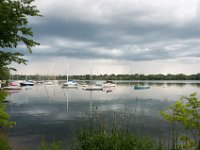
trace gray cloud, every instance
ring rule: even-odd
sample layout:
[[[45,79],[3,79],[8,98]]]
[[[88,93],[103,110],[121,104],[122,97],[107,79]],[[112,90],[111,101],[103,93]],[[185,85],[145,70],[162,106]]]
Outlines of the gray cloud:
[[[200,15],[199,8],[199,4],[198,0],[187,1],[183,0],[172,1],[164,0],[160,1],[152,0],[147,1],[143,0],[136,0],[132,1],[128,0],[108,0],[110,1],[104,0],[99,1],[91,0],[76,1],[72,0],[65,1],[61,0],[53,0],[49,1],[43,0],[36,0],[36,4],[44,16],[45,17],[30,19],[31,25],[35,34],[35,39],[39,41],[42,45],[33,49],[33,54],[31,54],[31,61],[59,57],[79,59],[99,59],[131,61],[145,61],[168,60],[180,60],[191,58],[200,58],[199,44],[200,40],[200,31],[199,26],[200,22],[198,19]]]
[[[198,23],[194,22],[178,27],[173,26],[175,25],[161,24],[146,24],[143,22],[129,22],[127,18],[125,22],[119,22],[103,24],[95,23],[88,22],[84,20],[70,20],[66,21],[61,19],[49,17],[40,18],[42,23],[38,24],[33,24],[33,29],[37,36],[36,36],[39,41],[41,41],[41,44],[48,45],[50,49],[56,50],[53,53],[38,51],[38,54],[75,57],[80,58],[87,58],[94,57],[99,58],[104,57],[112,59],[128,59],[139,60],[164,59],[168,59],[173,58],[174,55],[171,51],[169,47],[174,45],[176,42],[182,45],[189,45],[193,47],[191,48],[187,46],[188,50],[196,51],[195,46],[198,49],[197,43],[193,46],[192,46],[193,40],[198,40],[200,35],[200,30],[198,27]],[[140,48],[142,56],[133,56],[129,55],[129,49],[125,49],[132,45],[136,45]],[[126,52],[128,57],[122,57],[127,55],[126,54],[116,57],[109,56],[109,54],[112,49],[117,49],[123,53]],[[64,40],[66,39],[66,45],[60,45],[56,43],[59,38]],[[182,52],[184,49],[177,47],[172,51]],[[147,48],[152,50],[146,53],[143,53],[142,49],[147,49]],[[104,49],[103,53],[99,54],[100,49]],[[77,45],[77,43],[82,43],[82,45]],[[68,43],[67,40],[69,40],[71,44]],[[190,44],[187,40],[191,40]],[[131,53],[133,53],[134,49],[132,49]],[[164,48],[168,46],[168,49]],[[182,55],[177,55],[178,57]],[[89,45],[86,43],[90,43]]]

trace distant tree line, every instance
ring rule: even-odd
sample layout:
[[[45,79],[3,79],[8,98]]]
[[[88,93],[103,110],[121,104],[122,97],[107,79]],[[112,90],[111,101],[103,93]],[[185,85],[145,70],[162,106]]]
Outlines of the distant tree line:
[[[135,73],[137,74],[120,74],[114,75],[116,74],[107,75],[109,74],[99,75],[88,75],[90,74],[82,75],[73,75],[69,76],[69,79],[80,80],[200,80],[200,73],[196,74],[187,75],[183,74],[169,74],[165,75],[161,74],[148,74],[150,75],[139,74]],[[9,77],[9,79],[14,80],[66,80],[68,76],[64,75],[56,75],[58,76],[52,75],[13,75]],[[0,78],[2,79],[2,77],[0,74]],[[8,78],[7,76],[6,80]]]

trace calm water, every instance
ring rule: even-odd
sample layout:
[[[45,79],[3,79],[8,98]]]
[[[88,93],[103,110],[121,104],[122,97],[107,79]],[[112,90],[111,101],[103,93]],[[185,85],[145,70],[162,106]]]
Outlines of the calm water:
[[[69,146],[75,135],[77,130],[85,125],[85,117],[88,112],[93,112],[97,111],[103,114],[108,126],[112,120],[114,113],[119,119],[117,123],[120,126],[126,126],[123,119],[129,120],[128,126],[131,131],[146,135],[151,135],[158,139],[169,139],[168,131],[169,127],[159,114],[160,110],[164,110],[176,100],[184,95],[188,95],[196,91],[199,97],[200,93],[200,83],[196,81],[186,81],[182,82],[174,81],[163,81],[151,82],[145,81],[147,82],[118,82],[116,87],[102,91],[84,91],[81,86],[77,89],[61,89],[61,82],[54,86],[41,85],[37,85],[32,88],[22,90],[18,92],[10,91],[10,95],[7,99],[11,100],[7,107],[7,112],[11,115],[11,119],[17,123],[13,128],[9,130],[9,136],[13,145],[24,148],[28,147],[31,149],[38,149],[38,144],[43,136],[47,141],[58,140],[63,140],[66,146]],[[143,90],[134,90],[133,86],[137,84],[149,85],[151,89]]]

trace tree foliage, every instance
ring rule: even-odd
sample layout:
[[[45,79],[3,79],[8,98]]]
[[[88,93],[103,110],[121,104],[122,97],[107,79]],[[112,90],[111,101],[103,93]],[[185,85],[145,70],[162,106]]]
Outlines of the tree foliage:
[[[10,76],[10,74],[9,69],[5,67],[1,67],[0,72],[0,80],[8,80]]]
[[[187,131],[191,131],[190,132],[193,137],[192,137],[188,135],[184,135],[180,136],[180,140],[183,141],[183,144],[181,145],[180,146],[185,149],[187,149],[194,148],[199,150],[200,148],[200,98],[199,100],[196,96],[196,93],[194,93],[189,96],[191,97],[183,97],[179,100],[174,103],[174,105],[169,108],[169,113],[161,112],[161,115],[167,120],[171,122],[179,122]]]
[[[26,64],[26,60],[22,58],[23,54],[19,52],[11,52],[14,48],[18,48],[20,44],[21,45],[25,45],[27,49],[30,53],[32,52],[31,48],[37,45],[39,45],[40,44],[32,39],[33,35],[33,33],[31,27],[28,27],[28,17],[31,16],[40,16],[36,6],[32,6],[32,4],[33,0],[1,0],[0,3],[0,49],[1,47],[0,51],[0,69],[2,69],[2,67],[6,67],[12,63],[13,62]],[[10,68],[8,69],[12,69],[14,68]]]
[[[6,67],[6,69],[8,65],[10,65],[13,61],[18,63],[21,64],[21,63],[26,64],[26,60],[20,57],[21,56],[22,56],[24,55],[18,52],[13,53],[11,52],[6,52],[0,51],[0,59],[1,57],[0,63],[1,61],[0,66],[0,68]],[[9,69],[16,70],[13,68],[8,68]]]
[[[31,47],[40,44],[30,38],[27,37],[29,36],[33,36],[33,32],[32,32],[30,27],[27,27],[28,23],[27,15],[28,16],[39,16],[39,12],[36,8],[36,6],[31,6],[32,1],[34,0],[2,0],[0,2],[0,21],[1,19],[0,28],[0,33],[1,37],[0,42],[0,46],[3,48],[15,48],[18,46],[19,42],[23,42],[27,47],[30,53],[31,51]]]

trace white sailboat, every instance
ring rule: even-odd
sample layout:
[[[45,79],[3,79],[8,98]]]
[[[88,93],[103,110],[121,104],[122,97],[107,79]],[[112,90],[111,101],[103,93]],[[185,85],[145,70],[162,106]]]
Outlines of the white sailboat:
[[[77,83],[73,80],[68,81],[67,79],[67,83],[66,81],[63,85],[64,87],[73,88],[77,88]]]
[[[67,65],[67,81],[63,84],[63,88],[77,88],[78,86],[76,81],[72,80],[68,80],[68,63]]]

